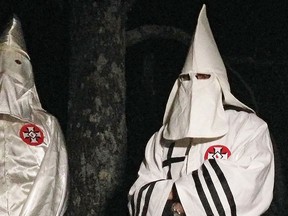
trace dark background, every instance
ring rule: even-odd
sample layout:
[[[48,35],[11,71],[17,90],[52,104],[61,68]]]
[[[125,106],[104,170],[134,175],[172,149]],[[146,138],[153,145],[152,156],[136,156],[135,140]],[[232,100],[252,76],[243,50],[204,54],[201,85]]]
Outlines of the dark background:
[[[279,149],[285,177],[288,175],[288,167],[286,160],[288,153],[287,139],[288,107],[288,52],[288,24],[287,1],[258,0],[254,1],[242,0],[222,0],[220,1],[206,1],[209,21],[221,54],[227,69],[232,91],[237,98],[257,111],[258,115],[268,123],[270,130]],[[128,136],[128,158],[127,187],[135,180],[138,168],[143,156],[146,143],[152,134],[161,126],[165,105],[172,86],[182,68],[188,48],[187,44],[160,38],[142,42],[127,48],[126,61],[126,71],[127,93],[126,107]],[[64,0],[60,1],[52,0],[46,1],[26,0],[10,1],[0,0],[0,25],[2,29],[12,13],[16,13],[21,19],[28,50],[34,70],[36,84],[43,107],[58,118],[65,134],[68,118],[67,114],[69,83],[69,70],[70,52],[69,29],[70,9],[69,2]],[[126,26],[127,30],[131,30],[142,25],[150,24],[171,26],[176,27],[192,35],[195,28],[197,18],[202,2],[193,0],[184,0],[180,1],[172,0],[138,0],[128,13]]]

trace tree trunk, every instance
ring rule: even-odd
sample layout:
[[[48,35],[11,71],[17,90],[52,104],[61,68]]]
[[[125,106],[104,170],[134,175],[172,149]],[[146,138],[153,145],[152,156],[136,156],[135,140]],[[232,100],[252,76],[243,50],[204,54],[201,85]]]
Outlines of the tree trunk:
[[[80,216],[99,215],[119,215],[126,210],[126,195],[123,191],[123,184],[126,155],[126,133],[125,110],[125,75],[124,71],[125,39],[124,13],[120,0],[97,1],[93,0],[84,1],[74,0],[71,3],[70,34],[71,40],[70,79],[69,88],[70,96],[68,112],[69,116],[67,135],[67,143],[70,162],[70,173],[71,179],[70,200],[67,214]]]

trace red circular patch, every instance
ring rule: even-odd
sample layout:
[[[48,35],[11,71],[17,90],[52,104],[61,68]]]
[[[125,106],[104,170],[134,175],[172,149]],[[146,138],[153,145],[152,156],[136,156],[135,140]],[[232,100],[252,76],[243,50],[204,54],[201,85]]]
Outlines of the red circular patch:
[[[42,144],[44,140],[44,136],[42,130],[37,126],[33,124],[27,124],[23,126],[22,127],[20,131],[20,136],[23,141],[27,144],[29,145],[36,146]]]
[[[205,160],[210,159],[228,159],[231,155],[231,153],[229,149],[225,146],[221,145],[212,145],[214,146],[210,146],[207,150],[204,156],[204,158]]]

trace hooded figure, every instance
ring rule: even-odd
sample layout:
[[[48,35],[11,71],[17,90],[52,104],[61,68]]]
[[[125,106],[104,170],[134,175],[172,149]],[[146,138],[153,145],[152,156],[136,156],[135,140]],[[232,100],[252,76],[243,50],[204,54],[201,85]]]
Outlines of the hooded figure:
[[[46,112],[41,106],[35,86],[33,77],[32,68],[25,46],[20,23],[15,15],[0,38],[0,149],[0,215],[23,216],[54,216],[63,215],[65,211],[67,198],[67,186],[68,166],[66,149],[62,132],[56,118]]]
[[[166,108],[162,127],[150,138],[145,151],[145,158],[140,167],[138,178],[129,191],[129,209],[130,215],[137,215],[162,216],[167,210],[173,215],[182,215],[183,211],[189,216],[215,215],[252,216],[260,215],[268,209],[273,196],[274,176],[274,159],[273,150],[267,124],[257,116],[251,109],[239,101],[231,94],[225,67],[218,50],[207,19],[205,4],[200,13],[192,44],[190,49],[182,72],[176,81],[170,94]]]

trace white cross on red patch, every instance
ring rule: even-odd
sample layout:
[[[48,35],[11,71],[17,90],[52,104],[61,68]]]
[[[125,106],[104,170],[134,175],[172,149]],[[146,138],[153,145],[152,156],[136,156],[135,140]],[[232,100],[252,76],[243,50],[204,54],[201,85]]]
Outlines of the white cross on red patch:
[[[205,160],[210,159],[228,159],[230,157],[231,153],[229,149],[225,146],[221,145],[213,145],[215,146],[210,146],[207,150],[204,156],[204,158]]]
[[[27,124],[23,126],[22,127],[20,131],[20,136],[23,141],[27,144],[29,145],[36,146],[42,144],[44,140],[44,136],[42,130],[37,126],[33,124]]]

